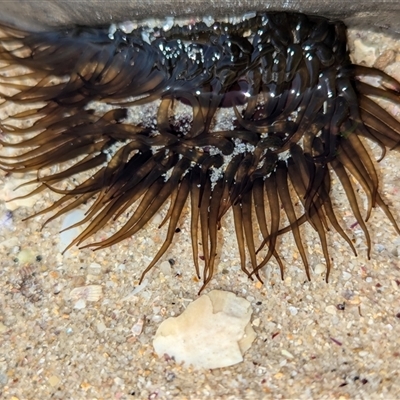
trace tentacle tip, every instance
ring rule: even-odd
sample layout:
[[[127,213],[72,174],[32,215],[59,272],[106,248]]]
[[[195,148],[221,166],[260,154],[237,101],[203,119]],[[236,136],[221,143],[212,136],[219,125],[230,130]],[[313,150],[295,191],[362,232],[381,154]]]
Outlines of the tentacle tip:
[[[199,290],[197,294],[199,297],[201,295],[206,286],[206,284],[204,283]]]

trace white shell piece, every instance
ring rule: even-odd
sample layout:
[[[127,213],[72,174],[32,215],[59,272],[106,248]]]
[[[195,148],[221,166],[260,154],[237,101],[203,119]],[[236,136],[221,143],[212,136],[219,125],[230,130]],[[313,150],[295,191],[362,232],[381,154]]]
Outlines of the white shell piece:
[[[81,300],[94,302],[99,300],[102,294],[102,286],[100,285],[89,285],[85,286],[79,287],[73,289],[70,293],[70,296],[71,300]]]
[[[133,296],[134,296],[139,293],[143,290],[144,290],[148,283],[148,279],[144,279],[142,283],[135,288],[130,295]]]
[[[174,358],[179,363],[183,362],[187,365],[191,365],[195,368],[219,368],[229,366],[243,361],[243,355],[250,347],[256,336],[250,322],[252,311],[251,304],[245,299],[237,297],[234,293],[217,290],[214,290],[192,302],[180,316],[167,319],[158,328],[153,344],[155,351],[160,357],[166,354]]]
[[[140,318],[133,326],[131,329],[132,334],[135,336],[139,336],[142,332],[144,324],[144,319]]]

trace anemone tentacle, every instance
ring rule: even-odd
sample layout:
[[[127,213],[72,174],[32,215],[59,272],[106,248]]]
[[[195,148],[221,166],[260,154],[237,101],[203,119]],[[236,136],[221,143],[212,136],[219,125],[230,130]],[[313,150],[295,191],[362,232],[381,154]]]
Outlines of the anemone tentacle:
[[[28,32],[4,26],[0,30],[0,95],[5,103],[15,103],[26,108],[1,121],[2,147],[15,149],[16,155],[0,155],[0,168],[9,172],[37,172],[35,194],[48,188],[63,196],[51,206],[35,215],[56,211],[49,221],[95,198],[84,219],[85,229],[71,244],[98,249],[110,246],[135,234],[147,224],[163,204],[169,200],[167,238],[144,274],[162,257],[171,244],[185,203],[190,199],[192,247],[196,272],[203,277],[203,288],[213,277],[218,247],[218,230],[224,215],[232,208],[242,271],[261,280],[260,270],[274,257],[283,277],[284,267],[277,245],[278,237],[291,231],[310,280],[311,274],[301,235],[301,225],[309,222],[319,237],[327,267],[326,280],[332,268],[326,232],[331,226],[355,251],[353,244],[338,221],[330,196],[332,173],[338,177],[356,219],[364,233],[370,255],[371,241],[366,222],[375,206],[380,206],[399,234],[400,229],[380,193],[376,164],[368,152],[366,138],[380,145],[383,151],[400,148],[400,122],[377,104],[376,97],[400,104],[400,83],[380,70],[351,64],[347,47],[346,28],[343,23],[318,17],[292,13],[260,13],[238,24],[216,23],[210,26],[202,23],[167,30],[142,27],[126,33],[118,29],[111,34],[107,29],[82,27],[48,32]],[[135,204],[135,208],[123,227],[103,242],[84,244],[96,232]],[[153,126],[129,123],[129,109],[158,100],[158,110]],[[231,108],[235,116],[232,129],[215,130],[215,116],[223,108]],[[71,189],[59,189],[59,183],[82,172],[94,170],[93,176]],[[366,211],[358,203],[350,176],[362,187],[369,201]],[[188,124],[180,123],[176,109],[179,104],[189,107]],[[69,161],[69,166],[61,171],[44,173],[48,168]],[[202,274],[199,267],[199,240],[202,245],[204,264]],[[378,78],[379,86],[372,86],[363,79],[369,76]],[[288,225],[282,225],[281,208],[286,216]],[[299,214],[293,205],[301,203],[303,212]],[[93,107],[97,102],[107,107]],[[261,244],[254,239],[261,235]]]

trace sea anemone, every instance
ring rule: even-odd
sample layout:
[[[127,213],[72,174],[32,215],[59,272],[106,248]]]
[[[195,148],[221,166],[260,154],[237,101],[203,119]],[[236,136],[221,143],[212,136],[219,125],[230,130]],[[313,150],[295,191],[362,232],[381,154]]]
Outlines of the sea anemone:
[[[310,270],[301,235],[301,224],[308,223],[318,233],[326,263],[326,281],[331,269],[326,232],[331,227],[357,252],[338,220],[330,195],[332,173],[336,175],[345,192],[355,218],[365,235],[369,257],[371,241],[366,223],[376,205],[382,209],[400,235],[399,227],[379,191],[379,181],[367,139],[378,144],[384,157],[386,149],[400,149],[400,123],[376,102],[380,98],[399,105],[400,83],[382,71],[352,64],[348,52],[345,25],[341,22],[295,13],[261,13],[239,23],[200,23],[168,29],[141,27],[133,30],[78,27],[54,31],[30,32],[3,26],[0,42],[0,94],[5,103],[12,102],[22,106],[21,110],[1,122],[3,148],[16,148],[17,154],[0,156],[0,168],[9,172],[37,172],[37,187],[31,195],[49,189],[62,195],[55,203],[35,215],[57,210],[47,222],[87,202],[92,202],[85,218],[78,224],[86,224],[85,229],[70,245],[81,244],[111,221],[130,211],[130,217],[116,233],[103,241],[83,245],[97,249],[104,248],[132,236],[144,227],[168,199],[170,204],[163,224],[169,222],[165,241],[141,277],[159,261],[171,244],[186,202],[190,198],[192,248],[197,275],[203,277],[203,289],[213,276],[218,248],[217,234],[223,216],[232,208],[242,270],[250,277],[261,279],[260,270],[274,257],[283,278],[284,267],[276,242],[282,234],[292,232],[309,280]],[[131,107],[158,101],[154,124],[130,123],[128,116]],[[57,184],[84,171],[93,171],[90,178],[71,189],[60,189]],[[218,130],[216,115],[223,109],[233,109],[232,127]],[[355,184],[360,185],[367,196],[368,204],[366,210],[361,207],[355,193]],[[176,110],[183,106],[190,110],[184,117]],[[205,259],[201,275],[198,258]],[[56,170],[51,168],[66,163],[66,167]],[[294,206],[301,203],[302,213]]]

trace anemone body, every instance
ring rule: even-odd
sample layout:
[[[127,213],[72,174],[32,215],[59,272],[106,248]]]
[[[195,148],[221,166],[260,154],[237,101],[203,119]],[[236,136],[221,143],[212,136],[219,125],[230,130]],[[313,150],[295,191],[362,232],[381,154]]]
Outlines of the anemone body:
[[[216,23],[210,26],[200,23],[182,27],[176,26],[167,31],[142,27],[128,33],[118,30],[75,28],[34,34],[3,26],[0,44],[0,87],[4,101],[24,105],[26,110],[2,120],[3,146],[21,149],[18,155],[0,157],[0,168],[12,172],[38,171],[36,193],[49,188],[63,195],[56,203],[41,213],[57,210],[52,219],[95,198],[82,223],[86,228],[70,245],[81,244],[112,220],[131,209],[131,216],[120,230],[104,241],[85,245],[100,248],[110,246],[137,233],[169,199],[170,203],[165,221],[168,225],[166,240],[144,273],[154,266],[170,246],[186,202],[190,199],[191,217],[191,234],[195,267],[205,286],[212,279],[218,246],[217,233],[224,215],[232,209],[242,271],[261,280],[260,270],[274,257],[283,273],[284,266],[277,248],[277,240],[285,233],[292,232],[309,279],[309,266],[301,236],[301,224],[309,223],[318,234],[327,265],[327,280],[331,269],[326,230],[333,227],[356,252],[338,219],[330,195],[331,177],[334,173],[343,187],[356,220],[364,232],[369,252],[371,241],[366,223],[374,206],[379,206],[400,234],[395,219],[380,194],[375,164],[368,152],[368,139],[379,144],[383,151],[400,148],[400,123],[376,103],[376,97],[399,104],[400,83],[379,70],[353,65],[350,60],[344,23],[292,13],[261,13],[238,24]],[[127,122],[128,109],[157,100],[156,124],[151,127]],[[215,130],[215,114],[229,106],[236,116],[231,129]],[[57,184],[72,176],[93,169],[93,177],[69,190],[58,189]],[[361,208],[355,194],[354,180],[363,188],[368,200],[367,210]],[[188,124],[180,121],[175,111],[178,104],[184,104],[191,109]],[[48,168],[70,160],[69,167],[59,172],[43,174]],[[92,108],[93,101],[113,106],[102,112]],[[22,129],[17,123],[28,118],[35,121]],[[366,83],[364,77],[376,77],[376,87]],[[204,261],[202,274],[199,265],[199,242]],[[302,213],[296,212],[295,203],[302,204]],[[281,208],[285,214],[286,225],[281,221]],[[21,67],[21,73],[9,72]]]

